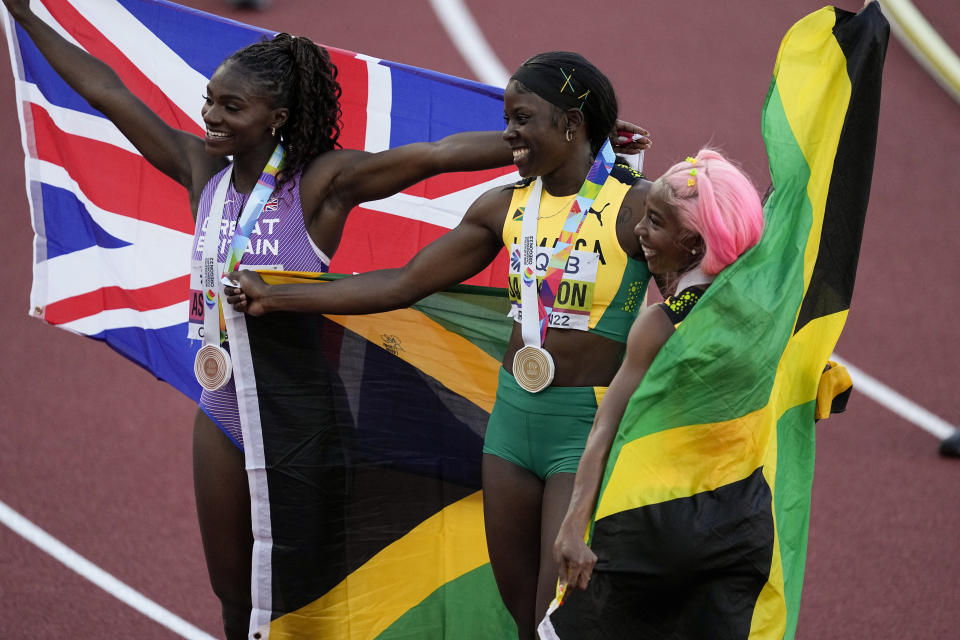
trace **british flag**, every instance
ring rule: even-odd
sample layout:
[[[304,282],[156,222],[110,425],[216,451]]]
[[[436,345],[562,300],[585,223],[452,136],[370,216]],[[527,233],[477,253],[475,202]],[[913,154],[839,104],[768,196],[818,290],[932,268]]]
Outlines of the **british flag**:
[[[200,396],[192,371],[194,344],[186,338],[189,256],[193,225],[185,190],[151,166],[108,120],[62,81],[24,32],[6,15],[5,25],[17,87],[28,192],[35,235],[33,279],[29,312],[51,324],[100,340],[193,398]],[[172,126],[201,135],[200,104],[208,79],[227,54],[274,33],[160,0],[33,0],[33,10],[70,41],[109,64],[130,88]],[[342,85],[343,128],[340,140],[343,147],[377,151],[420,140],[434,140],[457,131],[495,129],[502,125],[502,90],[476,83],[351,52],[330,48]],[[509,169],[465,174],[450,174],[427,181],[389,199],[368,203],[352,212],[331,271],[349,273],[402,264],[419,248],[456,224],[471,201],[493,184],[509,181]],[[476,284],[504,283],[505,265],[499,263],[470,281]]]

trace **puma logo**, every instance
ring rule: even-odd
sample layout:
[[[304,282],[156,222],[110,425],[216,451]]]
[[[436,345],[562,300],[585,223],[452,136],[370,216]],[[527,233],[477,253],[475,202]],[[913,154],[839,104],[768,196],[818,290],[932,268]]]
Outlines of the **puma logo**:
[[[608,207],[610,203],[608,202],[598,211],[592,207],[588,210],[587,215],[594,214],[596,215],[601,227],[603,226],[601,215],[604,210]]]

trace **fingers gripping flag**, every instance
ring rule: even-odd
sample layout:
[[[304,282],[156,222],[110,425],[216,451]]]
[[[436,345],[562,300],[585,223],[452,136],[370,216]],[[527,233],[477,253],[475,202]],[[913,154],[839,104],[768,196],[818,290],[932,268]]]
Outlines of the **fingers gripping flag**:
[[[630,401],[611,450],[590,536],[599,561],[587,592],[572,592],[544,625],[550,638],[670,637],[793,638],[796,627],[804,569],[814,457],[814,420],[819,380],[843,326],[849,308],[873,168],[882,70],[889,28],[875,3],[856,15],[827,6],[794,25],[783,39],[761,119],[774,190],[765,204],[766,228],[761,242],[720,274],[691,314],[665,344]]]
[[[25,170],[35,238],[35,260],[29,312],[49,323],[102,341],[193,398],[200,397],[191,369],[197,344],[187,340],[189,250],[194,227],[185,190],[150,166],[112,124],[91,107],[59,78],[22,30],[3,12],[17,92],[25,155]],[[207,81],[222,60],[234,51],[274,33],[159,0],[33,0],[31,8],[66,38],[110,65],[127,86],[172,126],[203,136],[200,108]],[[502,91],[472,82],[336,49],[329,49],[342,85],[343,128],[340,143],[346,148],[380,151],[414,141],[434,140],[458,131],[499,129],[502,125]],[[348,273],[403,264],[417,250],[456,224],[470,202],[509,170],[494,170],[436,177],[385,200],[366,204],[352,212],[331,270]],[[507,268],[500,263],[470,281],[484,286],[501,282]]]

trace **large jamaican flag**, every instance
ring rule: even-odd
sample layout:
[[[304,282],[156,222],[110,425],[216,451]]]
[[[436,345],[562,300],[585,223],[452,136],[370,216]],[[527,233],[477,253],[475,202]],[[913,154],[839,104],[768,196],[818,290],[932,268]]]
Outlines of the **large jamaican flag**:
[[[793,638],[796,626],[804,571],[814,459],[814,418],[820,377],[847,318],[873,170],[882,70],[889,28],[875,3],[856,15],[827,6],[793,25],[782,42],[761,119],[774,189],[765,204],[766,228],[761,242],[722,273],[658,355],[628,405],[610,454],[590,536],[599,561],[588,591],[572,593],[544,626],[558,638]]]

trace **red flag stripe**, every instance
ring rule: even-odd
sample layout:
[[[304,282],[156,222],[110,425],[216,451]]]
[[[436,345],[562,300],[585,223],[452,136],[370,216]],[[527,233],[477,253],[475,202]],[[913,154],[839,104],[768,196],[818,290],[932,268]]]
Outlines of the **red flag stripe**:
[[[90,201],[107,211],[153,223],[192,235],[195,230],[186,190],[153,167],[142,157],[110,144],[67,133],[57,127],[44,108],[31,103],[36,151],[38,158],[64,167]],[[171,211],[170,203],[177,203]]]
[[[106,287],[46,305],[44,319],[51,324],[64,324],[108,310],[131,309],[141,312],[164,308],[187,300],[189,293],[189,276],[185,275],[165,282],[138,289],[124,289],[120,287]]]
[[[398,216],[356,208],[350,213],[344,231],[344,238],[365,238],[364,244],[352,242],[342,244],[331,261],[331,272],[340,273],[364,272],[376,269],[402,267],[418,250],[446,233],[447,229],[435,225]],[[506,286],[508,265],[506,251],[502,250],[495,260],[485,269],[465,282],[472,285],[497,287],[502,288]]]

